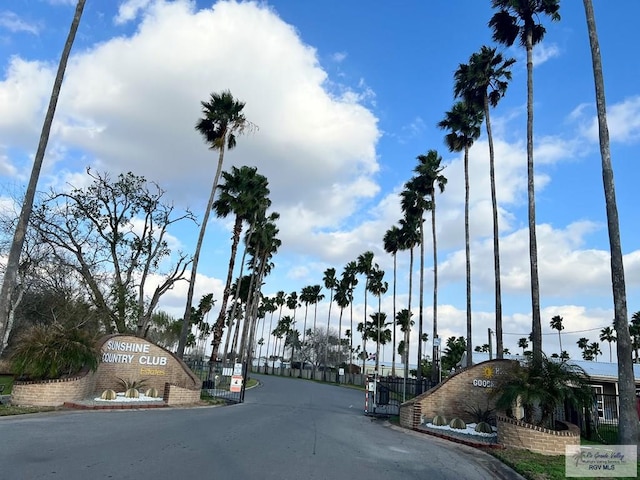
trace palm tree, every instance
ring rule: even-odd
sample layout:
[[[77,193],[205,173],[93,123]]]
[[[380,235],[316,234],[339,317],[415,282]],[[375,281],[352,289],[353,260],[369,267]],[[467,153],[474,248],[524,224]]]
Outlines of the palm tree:
[[[292,327],[297,334],[298,332],[298,337],[295,339],[299,340],[299,331],[295,330],[296,318],[296,314],[298,306],[300,306],[298,299],[297,292],[293,290],[289,295],[286,300],[286,305],[289,310],[293,311],[292,323]],[[293,363],[294,359],[295,347],[298,345],[299,341],[293,344],[291,360],[292,366],[293,370]]]
[[[309,285],[302,288],[299,299],[301,303],[305,305],[305,312],[303,328],[303,338],[302,342],[304,345],[306,338],[306,329],[308,313],[308,308],[309,304],[313,303],[312,286]]]
[[[327,358],[329,347],[329,335],[331,316],[331,311],[332,305],[334,298],[334,290],[338,286],[338,281],[336,277],[336,272],[335,268],[329,268],[325,270],[323,280],[325,288],[330,289],[330,302],[328,312],[328,317],[326,335],[326,340],[324,360],[324,371],[323,369],[324,378],[326,379],[327,362]]]
[[[585,12],[590,42],[594,75],[602,168],[611,256],[611,271],[614,306],[614,324],[617,335],[617,348],[620,406],[619,430],[618,441],[622,444],[635,444],[640,433],[636,414],[635,381],[631,359],[632,343],[628,328],[626,288],[614,180],[610,151],[603,72],[592,0],[584,0]]]
[[[559,340],[560,352],[561,354],[563,351],[561,340],[561,332],[564,328],[563,323],[563,319],[561,316],[557,315],[553,317],[552,318],[550,322],[550,327],[558,331]]]
[[[589,346],[589,341],[586,337],[582,337],[576,342],[578,347],[583,350],[583,358],[587,359]]]
[[[313,330],[315,333],[317,321],[317,307],[319,302],[325,298],[324,294],[321,294],[322,286],[317,284],[310,287],[310,293],[311,303],[314,304],[314,317]]]
[[[505,60],[494,48],[482,46],[479,52],[472,54],[468,64],[461,64],[455,74],[454,96],[463,97],[467,102],[476,104],[483,109],[489,148],[490,183],[492,203],[493,231],[495,294],[495,300],[497,355],[498,360],[503,358],[503,341],[500,266],[499,243],[498,212],[495,178],[494,146],[490,118],[490,106],[495,108],[500,100],[504,95],[511,77],[510,67],[516,61],[511,58]]]
[[[634,357],[636,364],[638,361],[638,350],[640,347],[640,311],[637,311],[632,315],[631,320],[629,327],[629,332],[634,352]]]
[[[182,357],[187,334],[190,329],[190,314],[200,253],[209,218],[213,205],[217,187],[222,168],[225,151],[236,147],[236,134],[242,134],[246,128],[251,126],[242,112],[246,103],[236,100],[228,90],[221,93],[211,93],[209,102],[201,102],[203,117],[197,123],[195,128],[204,138],[210,149],[219,152],[217,168],[199,234],[194,254],[181,335],[178,347],[177,356]]]
[[[601,330],[599,339],[601,341],[605,341],[609,343],[610,363],[612,362],[612,352],[611,343],[616,341],[615,331],[612,327],[608,326]]]
[[[376,360],[375,371],[378,372],[379,364],[381,339],[380,336],[383,329],[384,320],[386,320],[386,313],[382,319],[381,304],[381,296],[387,292],[388,288],[388,283],[383,280],[385,271],[375,268],[371,273],[371,277],[369,283],[369,291],[378,298],[378,316],[376,320],[375,325],[377,345],[376,352]]]
[[[223,181],[220,186],[220,195],[213,205],[213,210],[218,218],[225,218],[231,214],[235,214],[230,257],[225,286],[223,293],[219,317],[214,325],[214,331],[212,357],[216,358],[224,326],[226,306],[231,293],[230,289],[238,246],[241,237],[244,221],[252,224],[255,219],[263,217],[271,202],[268,197],[269,191],[267,178],[257,172],[257,168],[244,166],[239,169],[233,166],[231,172],[222,172]]]
[[[419,338],[421,337],[423,330],[424,285],[424,239],[423,216],[425,211],[431,209],[431,203],[427,196],[427,192],[428,184],[422,176],[415,176],[405,184],[405,189],[401,194],[401,206],[406,215],[412,218],[416,225],[419,233],[420,253],[419,301],[419,316],[418,320]],[[417,394],[421,393],[422,379],[422,370],[418,368],[416,377],[417,381]],[[422,354],[422,345],[419,340],[417,352],[417,362],[419,365]]]
[[[429,209],[431,212],[431,223],[433,250],[433,272],[434,276],[433,305],[433,339],[438,338],[438,325],[437,318],[438,296],[438,266],[437,247],[436,224],[436,200],[435,195],[437,186],[440,193],[443,193],[448,179],[441,173],[445,168],[441,166],[442,158],[435,150],[429,150],[427,155],[419,155],[417,159],[419,163],[414,169],[418,176],[423,179],[425,186],[426,193],[429,198]],[[436,368],[432,368],[432,380],[434,381],[439,377],[439,373]],[[437,355],[437,347],[434,341],[432,358],[435,359]]]
[[[409,211],[405,211],[405,218],[400,220],[400,246],[401,250],[410,250],[409,272],[408,299],[407,311],[412,315],[411,305],[412,295],[414,248],[420,241],[418,221]],[[408,378],[409,373],[408,358],[410,348],[410,337],[411,329],[410,327],[403,331],[404,335],[403,339],[404,343],[405,360],[404,363],[404,375],[405,383]]]
[[[86,0],[78,0],[74,15],[59,63],[41,133],[33,165],[18,221],[14,234],[6,264],[2,286],[0,293],[0,355],[7,345],[11,328],[9,316],[14,308],[13,296],[16,286],[22,251],[35,197],[37,185],[44,158],[66,68],[68,60],[82,15]]]
[[[278,322],[282,317],[282,309],[286,302],[285,293],[284,291],[278,291],[275,296],[273,300],[274,306],[279,312],[278,317]],[[270,334],[267,338],[266,358],[268,362],[271,335]],[[272,332],[273,315],[270,319],[269,332]],[[265,363],[265,374],[267,370],[267,363]]]
[[[446,113],[444,119],[438,123],[438,127],[450,131],[445,137],[445,141],[450,151],[460,152],[464,151],[465,202],[465,246],[466,268],[466,309],[467,331],[466,345],[467,351],[467,367],[472,366],[472,342],[471,333],[472,329],[471,306],[471,272],[470,249],[469,216],[469,149],[480,135],[480,130],[483,114],[475,105],[463,101],[455,103],[452,110]]]
[[[370,325],[372,336],[376,341],[376,372],[378,371],[380,359],[380,345],[386,345],[392,338],[392,334],[391,329],[387,328],[389,324],[386,322],[387,318],[386,312],[378,312],[370,315],[371,320]]]
[[[559,8],[559,0],[492,0],[492,7],[498,9],[491,19],[489,25],[493,31],[493,40],[511,47],[517,39],[526,50],[527,62],[527,161],[528,195],[529,238],[532,306],[532,337],[534,362],[542,361],[542,335],[540,309],[535,208],[534,168],[533,149],[533,47],[542,40],[546,32],[544,26],[536,20],[542,14],[549,16],[552,21],[560,21]]]
[[[396,297],[397,275],[397,253],[400,248],[400,238],[401,232],[399,228],[394,225],[386,232],[383,238],[383,244],[385,252],[392,254],[393,258],[393,319],[396,315]],[[392,376],[395,377],[395,367],[396,335],[396,329],[394,324],[392,339]]]
[[[339,356],[338,361],[338,365],[342,365],[342,321],[343,317],[344,309],[348,307],[350,303],[348,292],[348,281],[344,277],[344,272],[342,277],[337,283],[335,294],[334,298],[337,304],[340,309],[339,322],[338,334]]]
[[[523,337],[519,339],[518,343],[518,347],[523,349],[523,357],[525,354],[525,349],[528,348],[529,344],[527,338]]]
[[[342,275],[342,280],[344,283],[346,298],[350,307],[350,329],[349,342],[350,342],[349,372],[351,372],[351,366],[353,362],[353,320],[353,310],[354,290],[358,283],[357,274],[357,262],[351,261],[345,265]]]
[[[377,268],[377,264],[373,262],[374,255],[372,251],[367,251],[358,256],[356,262],[357,273],[365,276],[364,295],[364,319],[363,324],[366,325],[367,321],[367,294],[369,290],[369,283],[371,272],[374,268]],[[366,336],[363,332],[363,352],[366,352]],[[363,373],[365,373],[365,359],[363,359],[362,368]]]
[[[595,358],[596,362],[599,354],[600,356],[602,353],[600,346],[598,342],[592,342],[588,347],[588,348],[591,353]]]

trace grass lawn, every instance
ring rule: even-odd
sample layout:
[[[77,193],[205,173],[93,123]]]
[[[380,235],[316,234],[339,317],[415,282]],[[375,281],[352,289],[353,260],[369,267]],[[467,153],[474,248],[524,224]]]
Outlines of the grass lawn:
[[[538,454],[525,450],[508,448],[506,449],[495,449],[487,450],[487,452],[496,457],[526,478],[532,480],[561,480],[567,478],[565,475],[565,456],[549,456]],[[580,477],[586,480],[593,480],[597,477]],[[583,444],[590,444],[597,445],[595,442],[584,442]],[[637,469],[640,473],[640,462]],[[619,478],[617,477],[607,477],[610,478]]]
[[[9,375],[0,375],[0,386],[4,386],[4,390],[2,392],[3,395],[7,395],[11,393],[12,386],[13,382],[13,376]]]

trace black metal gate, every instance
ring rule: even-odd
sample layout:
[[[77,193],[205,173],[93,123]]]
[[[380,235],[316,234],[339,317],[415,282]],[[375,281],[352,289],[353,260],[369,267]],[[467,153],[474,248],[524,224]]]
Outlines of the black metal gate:
[[[223,400],[228,403],[242,403],[244,398],[244,392],[247,378],[246,373],[246,364],[226,362],[218,362],[212,363],[200,360],[198,361],[184,361],[187,365],[202,381],[202,395]]]

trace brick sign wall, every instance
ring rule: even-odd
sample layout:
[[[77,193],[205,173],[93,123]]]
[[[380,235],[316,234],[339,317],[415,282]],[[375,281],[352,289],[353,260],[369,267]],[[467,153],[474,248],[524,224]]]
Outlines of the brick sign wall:
[[[154,387],[163,393],[166,383],[191,390],[200,390],[201,382],[180,359],[167,350],[139,337],[124,335],[112,335],[102,339],[99,345],[101,350],[101,361],[96,374],[96,391],[102,391],[109,388],[122,392],[122,387],[118,379],[129,380],[144,380],[147,388]]]

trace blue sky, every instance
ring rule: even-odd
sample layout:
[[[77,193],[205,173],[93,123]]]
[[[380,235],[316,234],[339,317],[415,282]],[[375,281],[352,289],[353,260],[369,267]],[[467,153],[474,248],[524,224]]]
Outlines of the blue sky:
[[[259,129],[238,139],[238,147],[227,154],[225,166],[255,165],[269,179],[274,210],[279,211],[282,246],[263,291],[268,294],[320,283],[328,266],[341,272],[344,264],[370,249],[392,283],[392,258],[382,250],[382,235],[401,218],[398,193],[411,175],[416,156],[436,148],[446,163],[447,189],[438,199],[439,277],[439,336],[465,335],[464,196],[461,155],[448,152],[437,124],[453,104],[453,72],[483,45],[494,46],[487,23],[492,14],[490,3],[473,0],[384,2],[367,0],[308,2],[280,0],[265,2],[123,0],[87,3],[66,76],[39,189],[86,182],[85,167],[116,173],[131,171],[159,183],[178,208],[190,207],[201,217],[217,161],[193,128],[200,114],[200,102],[212,92],[228,89],[246,103],[245,114]],[[564,316],[563,346],[575,358],[581,356],[574,342],[584,335],[593,342],[613,318],[608,259],[608,242],[595,118],[593,76],[582,1],[562,2],[560,23],[543,19],[548,32],[543,43],[535,48],[535,133],[536,193],[544,351],[558,352],[557,334],[548,327],[551,316]],[[0,181],[7,192],[26,185],[57,63],[74,10],[75,0],[15,0],[0,4]],[[596,0],[595,4],[603,61],[630,312],[640,310],[640,235],[635,194],[640,137],[640,68],[633,55],[635,21],[640,15],[640,4],[633,0],[621,0],[615,10]],[[501,235],[505,346],[517,352],[517,340],[530,332],[526,187],[526,70],[522,48],[499,49],[517,60],[506,96],[493,112]],[[487,141],[483,133],[470,152],[471,183],[472,295],[475,346],[487,343],[487,328],[493,328],[493,273]],[[200,265],[196,295],[212,292],[219,298],[228,260],[230,221],[212,219]],[[175,250],[193,251],[198,228],[186,225],[173,232]],[[185,281],[164,298],[163,308],[178,317],[184,309]],[[406,305],[408,254],[399,254],[399,308]],[[432,298],[431,261],[426,262],[425,298]],[[427,302],[423,328],[432,335],[431,305]],[[356,293],[356,321],[363,319],[363,293]],[[327,301],[320,303],[317,317],[327,322]],[[391,287],[382,308],[391,316]],[[603,359],[608,359],[608,345],[602,344]]]

